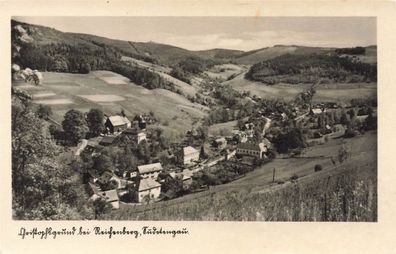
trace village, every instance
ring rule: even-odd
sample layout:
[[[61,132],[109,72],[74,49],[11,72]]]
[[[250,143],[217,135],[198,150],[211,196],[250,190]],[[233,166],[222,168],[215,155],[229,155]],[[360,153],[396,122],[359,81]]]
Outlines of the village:
[[[230,130],[215,136],[201,133],[199,128],[187,132],[184,142],[171,144],[161,155],[150,158],[132,168],[123,171],[116,168],[102,170],[100,174],[95,168],[88,170],[84,174],[89,187],[90,201],[100,200],[112,205],[112,209],[119,209],[121,205],[142,205],[163,201],[196,192],[205,191],[211,186],[226,183],[245,176],[245,174],[257,167],[272,160],[277,156],[282,158],[302,156],[304,145],[298,144],[289,149],[283,149],[282,144],[289,142],[286,146],[293,146],[291,140],[280,140],[278,132],[288,124],[292,123],[295,128],[300,128],[304,134],[293,134],[293,139],[303,138],[307,147],[322,144],[331,139],[344,137],[348,135],[354,136],[359,134],[358,130],[366,123],[367,118],[376,116],[375,110],[361,102],[354,102],[353,105],[339,105],[335,103],[326,103],[312,104],[309,108],[294,107],[288,114],[279,111],[273,112],[258,109],[253,112],[251,116],[238,121],[237,126],[233,126]],[[153,147],[153,143],[161,136],[161,131],[149,127],[156,122],[153,114],[139,115],[130,120],[122,111],[119,115],[107,116],[103,119],[104,131],[97,137],[91,138],[80,143],[75,155],[85,154],[94,158],[100,156],[104,150],[116,147],[125,142],[132,142],[138,147]],[[270,140],[277,142],[277,150],[274,145]],[[336,158],[330,158],[334,162]]]

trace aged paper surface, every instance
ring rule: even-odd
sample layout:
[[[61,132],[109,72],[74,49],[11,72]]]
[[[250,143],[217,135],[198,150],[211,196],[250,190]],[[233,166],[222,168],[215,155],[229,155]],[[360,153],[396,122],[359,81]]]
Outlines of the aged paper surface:
[[[67,253],[106,252],[169,253],[295,253],[395,253],[396,249],[394,229],[396,208],[394,202],[396,197],[393,146],[395,139],[393,132],[396,128],[394,118],[394,100],[396,79],[394,75],[396,54],[396,4],[391,1],[205,1],[79,1],[72,2],[58,1],[0,1],[0,32],[3,36],[0,46],[1,92],[3,96],[1,102],[2,119],[0,127],[1,133],[1,187],[0,249],[1,253]],[[12,219],[11,200],[11,149],[10,132],[11,128],[10,73],[11,58],[10,45],[10,21],[13,16],[195,16],[255,16],[259,17],[276,16],[328,16],[337,17],[360,16],[377,18],[378,73],[378,145],[378,221],[369,223],[357,222],[204,222],[176,221],[18,221]],[[189,234],[174,237],[160,235],[136,239],[129,236],[116,236],[110,239],[102,236],[76,237],[59,237],[55,239],[22,239],[18,235],[21,227],[32,228],[36,227],[41,228],[52,227],[57,229],[77,227],[90,228],[95,226],[139,229],[145,226],[178,229],[187,227]]]

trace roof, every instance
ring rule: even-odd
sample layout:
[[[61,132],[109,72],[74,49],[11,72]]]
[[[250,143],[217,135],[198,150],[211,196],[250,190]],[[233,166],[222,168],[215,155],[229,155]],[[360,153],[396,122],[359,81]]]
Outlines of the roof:
[[[173,178],[177,177],[176,176],[176,172],[170,172],[169,175]]]
[[[145,179],[141,179],[140,182],[138,191],[142,191],[151,189],[161,187],[161,184],[150,178],[143,178]]]
[[[99,186],[98,188],[95,184],[88,182],[90,183],[88,183],[90,187],[94,194],[99,195],[100,193],[100,191]]]
[[[182,179],[183,181],[186,180],[190,179],[193,175],[193,171],[191,170],[186,169],[184,170],[179,174],[182,175]]]
[[[106,136],[102,138],[99,143],[99,144],[103,143],[101,144],[112,144],[114,141],[115,137],[110,136]]]
[[[112,116],[108,117],[108,119],[111,123],[114,126],[118,126],[126,124],[130,124],[130,122],[127,117],[120,116],[118,115],[114,115],[116,116]]]
[[[114,176],[111,173],[106,171],[106,172],[103,173],[98,179],[99,182],[106,183]]]
[[[312,113],[317,114],[321,114],[323,112],[322,109],[318,108],[313,108],[311,109]]]
[[[264,150],[259,146],[261,145],[257,144],[246,142],[247,143],[242,143],[238,144],[237,148],[240,149],[249,150],[260,151]]]
[[[107,202],[109,202],[118,201],[119,199],[117,192],[114,188],[113,190],[111,190],[105,191],[100,193],[100,196],[105,198]]]
[[[184,155],[196,153],[199,151],[197,150],[191,146],[187,146],[189,147],[184,147],[183,150]]]
[[[363,121],[367,118],[368,118],[369,115],[359,115],[361,116],[356,116],[356,119],[362,121]]]
[[[160,171],[162,170],[162,166],[161,163],[152,163],[154,164],[150,164],[142,165],[138,166],[138,170],[140,174],[150,173],[153,172]]]

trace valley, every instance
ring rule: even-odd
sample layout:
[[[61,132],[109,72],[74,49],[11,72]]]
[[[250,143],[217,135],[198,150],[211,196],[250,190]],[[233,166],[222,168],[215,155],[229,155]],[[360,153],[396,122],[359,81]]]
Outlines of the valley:
[[[377,46],[344,48],[279,45],[243,51],[230,49],[189,50],[180,47],[153,42],[139,42],[112,39],[93,35],[58,31],[52,28],[12,20],[12,104],[13,178],[15,218],[52,219],[147,220],[367,221],[377,221]],[[48,204],[47,210],[39,206],[40,202]]]

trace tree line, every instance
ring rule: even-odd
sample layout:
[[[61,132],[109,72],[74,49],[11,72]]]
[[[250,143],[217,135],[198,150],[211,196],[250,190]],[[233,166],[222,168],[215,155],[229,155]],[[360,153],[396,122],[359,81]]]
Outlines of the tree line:
[[[27,67],[43,71],[75,73],[85,74],[95,70],[106,70],[115,72],[128,78],[133,82],[149,89],[162,88],[170,90],[175,90],[174,85],[164,79],[159,75],[141,67],[121,61],[121,56],[126,54],[117,48],[97,43],[97,47],[93,47],[85,45],[73,45],[58,43],[54,43],[43,45],[35,45],[31,43],[23,43],[18,54],[14,55],[13,62],[23,67]]]

